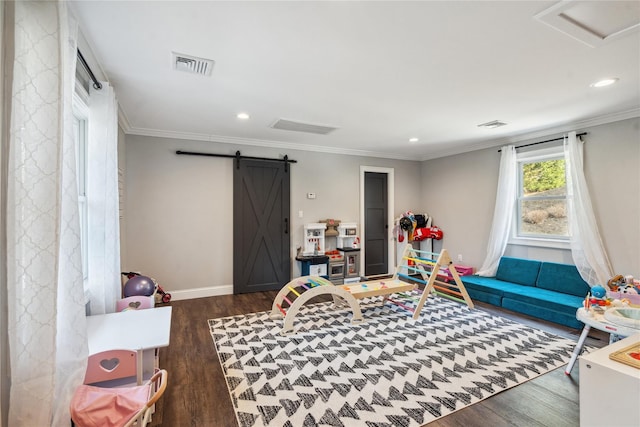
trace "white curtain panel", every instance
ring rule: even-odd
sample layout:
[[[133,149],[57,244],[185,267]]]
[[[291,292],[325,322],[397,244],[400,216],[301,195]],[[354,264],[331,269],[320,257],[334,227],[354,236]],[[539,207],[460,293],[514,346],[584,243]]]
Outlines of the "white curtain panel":
[[[500,259],[504,253],[510,236],[514,210],[514,203],[517,191],[517,185],[516,170],[517,166],[516,159],[516,151],[514,146],[510,145],[501,148],[501,157],[496,199],[492,227],[489,236],[487,247],[487,255],[477,275],[490,277],[495,276]]]
[[[565,139],[564,145],[567,176],[567,202],[569,223],[571,239],[571,249],[573,261],[582,277],[590,286],[601,285],[605,286],[608,281],[612,276],[612,269],[599,233],[583,169],[583,142],[576,137],[576,132],[570,132]]]
[[[80,233],[73,133],[72,98],[75,70],[77,24],[68,16],[65,2],[51,2],[15,1],[14,8],[15,55],[6,66],[13,66],[7,189],[7,275],[9,351],[11,378],[9,425],[13,427],[54,426],[69,426],[68,408],[72,393],[82,381],[86,366],[87,344],[80,241]]]
[[[102,89],[90,89],[89,105],[88,136],[89,137],[87,170],[88,220],[90,235],[88,245],[88,271],[91,315],[115,312],[115,301],[121,297],[119,218],[117,139],[118,135],[117,112],[117,102],[113,87],[102,81]]]

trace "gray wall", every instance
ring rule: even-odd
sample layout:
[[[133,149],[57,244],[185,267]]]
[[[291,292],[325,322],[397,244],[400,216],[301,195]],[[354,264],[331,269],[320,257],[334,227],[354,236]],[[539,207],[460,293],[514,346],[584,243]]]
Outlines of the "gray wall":
[[[615,273],[640,277],[640,119],[635,118],[580,130],[586,132],[584,150],[584,170],[601,236]],[[443,241],[438,243],[449,250],[455,261],[459,253],[463,256],[462,264],[479,267],[484,260],[493,214],[500,156],[497,147],[423,162],[422,167],[422,199],[426,203],[425,208],[434,218],[434,223],[443,228],[445,235]],[[509,245],[505,255],[573,264],[570,251],[566,250]],[[526,144],[526,140],[515,145]]]
[[[138,271],[153,277],[177,298],[190,298],[232,292],[233,266],[232,159],[175,155],[176,150],[231,154],[240,149],[242,155],[280,158],[285,154],[298,162],[291,166],[291,257],[295,257],[296,246],[302,246],[303,224],[329,218],[359,223],[359,177],[361,165],[393,168],[395,177],[395,215],[410,209],[418,210],[420,202],[416,185],[420,180],[420,163],[416,162],[257,147],[141,136],[126,135],[125,207],[122,269]],[[299,262],[292,261],[292,277],[300,275]],[[316,199],[306,199],[308,192],[316,192]],[[299,210],[303,210],[303,218],[298,217]]]
[[[359,222],[359,182],[361,165],[393,168],[395,176],[395,217],[407,210],[429,213],[444,232],[444,239],[434,243],[434,250],[448,249],[456,263],[478,267],[484,259],[493,214],[500,156],[497,147],[423,162],[405,161],[225,144],[130,135],[126,135],[125,153],[119,158],[125,162],[124,177],[125,202],[122,229],[122,269],[140,271],[153,277],[177,298],[191,298],[232,292],[233,235],[232,192],[232,159],[206,157],[176,156],[176,150],[231,154],[239,149],[246,156],[281,157],[285,154],[299,162],[292,166],[291,193],[291,257],[302,243],[303,224],[329,218]],[[585,171],[602,237],[615,272],[640,277],[640,165],[639,118],[582,129],[588,133],[585,146]],[[570,251],[564,250],[509,245],[505,255],[568,263],[572,263]],[[293,277],[300,275],[299,263],[294,261],[291,268]],[[308,192],[316,193],[316,199],[306,199]],[[303,219],[297,216],[303,210]]]

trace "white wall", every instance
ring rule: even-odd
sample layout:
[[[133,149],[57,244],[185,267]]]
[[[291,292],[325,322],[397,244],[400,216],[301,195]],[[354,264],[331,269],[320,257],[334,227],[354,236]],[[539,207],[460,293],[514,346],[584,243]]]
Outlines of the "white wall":
[[[587,132],[584,148],[585,158],[585,173],[601,235],[615,273],[640,277],[640,119],[636,118],[578,130]],[[463,264],[479,267],[484,260],[495,200],[500,154],[493,148],[427,161],[422,164],[422,192],[425,208],[434,218],[435,223],[443,228],[445,235],[441,245],[451,251],[454,262],[458,254],[463,254]],[[505,255],[565,263],[573,263],[570,251],[509,245]],[[527,144],[523,141],[515,145]]]
[[[176,155],[176,150],[229,154],[234,154],[237,149],[245,156],[280,158],[286,154],[298,163],[291,165],[291,258],[295,257],[296,247],[302,245],[303,224],[329,218],[357,222],[359,217],[359,165],[394,168],[395,180],[395,215],[417,205],[419,201],[416,184],[420,182],[420,163],[416,162],[255,147],[126,135],[126,182],[125,233],[122,268],[141,272],[157,279],[160,284],[176,298],[190,298],[232,292],[233,271],[233,251],[232,247],[233,207],[233,159]],[[292,273],[294,277],[300,274],[299,262],[292,261]],[[308,192],[316,192],[316,199],[306,199]],[[298,218],[299,210],[303,210],[303,218]]]

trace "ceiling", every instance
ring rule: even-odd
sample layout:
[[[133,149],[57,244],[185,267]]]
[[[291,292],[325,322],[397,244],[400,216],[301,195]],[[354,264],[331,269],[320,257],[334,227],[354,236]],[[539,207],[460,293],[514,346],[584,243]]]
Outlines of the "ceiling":
[[[404,159],[424,160],[477,149],[640,115],[640,2],[634,1],[464,1],[376,1],[362,2],[340,1],[78,1],[70,5],[101,72],[114,85],[121,108],[121,121],[125,133]],[[172,61],[172,52],[215,60],[210,77],[176,70]],[[325,135],[271,128],[278,119],[338,128]],[[605,77],[619,78],[618,83],[600,89],[589,85]],[[497,119],[507,125],[492,129],[477,126]],[[250,114],[248,121],[236,118],[241,111]]]

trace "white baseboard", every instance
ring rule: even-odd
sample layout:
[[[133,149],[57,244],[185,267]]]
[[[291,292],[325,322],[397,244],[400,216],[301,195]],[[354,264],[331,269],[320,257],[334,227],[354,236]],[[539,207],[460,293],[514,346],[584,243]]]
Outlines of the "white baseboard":
[[[173,300],[184,300],[207,297],[223,295],[228,295],[233,294],[233,285],[220,285],[211,287],[179,290],[167,290],[171,295]]]

